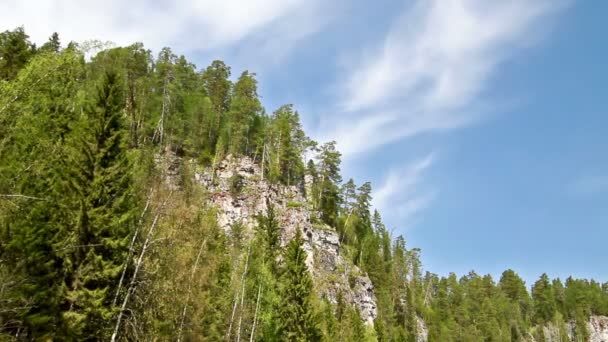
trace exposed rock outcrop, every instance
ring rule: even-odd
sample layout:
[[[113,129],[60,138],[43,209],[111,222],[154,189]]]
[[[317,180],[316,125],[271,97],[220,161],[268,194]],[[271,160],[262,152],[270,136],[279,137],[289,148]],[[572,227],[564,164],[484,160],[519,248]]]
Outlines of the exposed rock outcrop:
[[[592,316],[588,323],[588,330],[590,334],[590,342],[608,342],[608,317],[604,316]]]
[[[587,324],[587,331],[589,334],[589,338],[587,342],[608,342],[608,317],[604,316],[591,316]],[[564,337],[563,339],[559,329],[554,323],[550,323],[542,327],[545,341],[538,341],[531,336],[529,340],[533,342],[564,342]],[[575,322],[572,321],[565,324],[565,329],[569,342],[574,342],[578,341],[575,336],[575,332],[576,326]]]
[[[246,235],[251,236],[256,223],[256,216],[266,213],[268,202],[274,206],[282,231],[281,242],[284,246],[294,237],[298,228],[302,232],[305,242],[303,247],[308,256],[306,261],[320,295],[335,304],[340,293],[345,301],[358,308],[362,318],[368,325],[372,325],[377,315],[376,301],[371,280],[356,266],[341,255],[339,236],[331,227],[314,223],[313,217],[318,214],[309,207],[307,199],[298,187],[272,184],[263,180],[260,168],[249,158],[232,158],[228,156],[215,170],[207,169],[195,173],[195,180],[208,190],[210,202],[218,208],[218,223],[229,234],[233,226],[238,223],[244,226]]]
[[[417,317],[416,318],[416,342],[427,342],[428,340],[428,328],[426,324],[421,318]]]

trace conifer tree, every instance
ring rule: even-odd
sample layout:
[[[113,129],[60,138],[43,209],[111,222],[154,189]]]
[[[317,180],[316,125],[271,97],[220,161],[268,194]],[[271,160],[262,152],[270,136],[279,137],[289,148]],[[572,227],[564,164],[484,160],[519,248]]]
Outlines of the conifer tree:
[[[262,113],[262,106],[258,97],[257,90],[257,82],[255,78],[255,74],[244,71],[234,85],[232,98],[230,102],[229,118],[230,132],[230,153],[237,155],[248,154],[256,148],[252,145],[255,140],[253,133],[256,133],[254,125],[256,120]]]
[[[339,184],[343,181],[340,174],[341,153],[336,148],[336,142],[332,141],[321,145],[320,152],[318,157],[319,163],[319,175],[320,179],[318,203],[322,218],[325,222],[331,226],[337,227],[337,215],[341,200]]]
[[[313,306],[313,300],[314,296],[312,279],[305,264],[306,254],[302,247],[303,241],[300,230],[298,228],[295,238],[290,241],[285,250],[285,263],[281,278],[281,303],[279,309],[279,314],[276,319],[279,323],[278,336],[281,341],[317,341],[321,338],[318,324],[318,318]]]
[[[345,211],[347,215],[351,214],[355,207],[357,198],[356,189],[357,189],[353,179],[351,178],[342,186],[342,193]]]
[[[65,51],[59,54],[38,55],[20,71],[18,77],[7,83],[0,93],[0,107],[4,111],[0,116],[0,194],[20,194],[16,199],[0,199],[0,254],[1,264],[9,266],[13,278],[23,279],[12,287],[14,298],[10,301],[20,308],[10,320],[16,323],[12,326],[30,339],[49,337],[63,326],[60,316],[64,268],[67,263],[65,238],[70,234],[71,224],[69,217],[70,204],[62,180],[66,173],[65,162],[66,148],[64,138],[71,134],[75,115],[72,109],[78,105],[77,89],[81,84],[78,80],[82,75],[82,67],[79,54],[74,51]]]
[[[534,308],[536,321],[541,324],[552,320],[556,311],[555,300],[551,283],[546,273],[543,273],[539,279],[534,284],[532,288],[532,297],[534,301]]]
[[[77,168],[71,175],[75,200],[79,207],[75,218],[76,229],[72,243],[74,245],[69,277],[66,281],[68,290],[66,299],[69,309],[64,315],[75,338],[88,339],[105,335],[107,326],[114,313],[111,303],[113,293],[122,267],[126,261],[126,249],[133,221],[136,204],[126,146],[127,132],[123,120],[124,103],[123,94],[124,89],[118,74],[109,70],[97,90],[94,103],[90,106],[82,137],[74,161]]]
[[[211,65],[207,67],[203,74],[203,80],[204,86],[211,99],[215,110],[218,114],[222,114],[228,111],[230,103],[230,95],[232,87],[232,84],[229,78],[231,74],[231,68],[223,62],[219,60],[214,60]]]
[[[45,44],[43,44],[39,51],[52,52],[56,53],[60,51],[61,47],[59,36],[57,32],[54,32]]]
[[[34,53],[35,49],[33,44],[29,41],[29,37],[25,32],[23,27],[19,27],[11,31],[8,30],[0,33],[0,80],[9,80],[15,78],[18,72],[23,68]]]
[[[267,207],[265,215],[258,215],[257,220],[258,223],[257,232],[263,245],[264,251],[264,262],[268,264],[273,272],[276,271],[276,257],[280,247],[280,229],[278,221],[276,217],[274,205],[267,200],[266,205]]]
[[[302,129],[298,112],[294,110],[292,105],[283,105],[273,113],[269,127],[268,137],[271,145],[271,153],[268,154],[269,172],[269,178],[274,181],[279,181],[287,185],[300,185],[304,174],[304,164],[302,160],[302,155],[305,150],[309,140]]]

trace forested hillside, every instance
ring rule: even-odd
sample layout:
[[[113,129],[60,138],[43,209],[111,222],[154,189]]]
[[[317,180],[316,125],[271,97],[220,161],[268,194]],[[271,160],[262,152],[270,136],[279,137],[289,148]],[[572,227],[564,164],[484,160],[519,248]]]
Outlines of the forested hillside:
[[[22,27],[0,33],[0,340],[19,340],[324,341],[588,341],[595,338],[591,316],[608,316],[608,284],[586,279],[551,279],[544,273],[534,284],[526,284],[513,270],[506,270],[499,279],[471,272],[460,277],[454,274],[443,277],[422,269],[419,249],[409,247],[404,236],[392,236],[371,204],[372,184],[342,179],[340,172],[341,155],[334,142],[315,142],[304,133],[296,107],[288,104],[267,113],[258,96],[256,74],[246,70],[234,76],[230,67],[218,59],[202,69],[165,47],[155,56],[141,44],[109,48],[97,43],[63,44],[56,33],[42,47],[33,45]],[[300,207],[309,227],[336,235],[333,274],[313,272],[308,260],[312,238],[299,225],[287,240],[285,220]],[[220,201],[245,203],[253,191],[272,191],[274,198],[249,217],[231,217],[228,223],[221,221]],[[360,279],[371,279],[374,316],[363,315],[352,294]],[[227,160],[250,160],[258,171],[244,179],[237,173],[223,180],[217,174]],[[599,323],[608,335],[608,319],[596,318]],[[217,188],[228,184],[220,199]]]

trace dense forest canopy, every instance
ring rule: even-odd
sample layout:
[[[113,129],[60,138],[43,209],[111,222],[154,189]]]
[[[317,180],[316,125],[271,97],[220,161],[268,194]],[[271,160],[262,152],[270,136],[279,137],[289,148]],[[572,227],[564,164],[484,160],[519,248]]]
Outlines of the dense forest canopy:
[[[155,56],[140,43],[102,50],[86,60],[87,48],[75,43],[63,44],[56,32],[40,48],[31,42],[23,27],[0,33],[0,337],[10,340],[159,340],[360,341],[418,341],[421,328],[428,329],[428,341],[520,341],[543,338],[543,326],[551,324],[566,338],[566,324],[574,324],[574,339],[584,342],[588,337],[586,322],[593,315],[608,315],[608,284],[584,279],[551,279],[545,274],[528,286],[515,271],[506,270],[498,280],[472,272],[461,277],[451,274],[443,278],[422,269],[417,248],[408,248],[404,236],[392,236],[371,204],[372,187],[369,182],[358,185],[353,179],[343,180],[340,173],[341,155],[334,142],[317,143],[304,133],[299,114],[293,105],[285,105],[267,114],[257,91],[256,73],[244,71],[234,78],[230,67],[218,59],[202,69],[165,47]],[[316,294],[314,280],[307,269],[301,234],[282,247],[279,239],[281,227],[271,202],[266,213],[258,217],[253,240],[245,242],[239,234],[226,234],[216,223],[215,208],[204,205],[206,193],[191,184],[192,167],[216,167],[227,155],[248,157],[261,166],[264,181],[307,190],[311,208],[320,214],[315,219],[339,233],[342,253],[371,277],[379,313],[372,327],[365,325],[356,309],[339,298],[334,304]],[[158,161],[170,153],[180,157],[183,177],[180,190],[167,188],[159,174]],[[304,189],[304,178],[312,180],[310,188]]]

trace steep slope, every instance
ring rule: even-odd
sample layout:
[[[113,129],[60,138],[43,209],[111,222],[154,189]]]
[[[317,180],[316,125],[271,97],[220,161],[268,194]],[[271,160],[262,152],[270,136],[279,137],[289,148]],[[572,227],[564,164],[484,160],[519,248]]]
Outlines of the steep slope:
[[[208,168],[195,173],[196,182],[207,189],[209,201],[218,208],[218,223],[230,235],[235,224],[240,223],[245,229],[245,237],[250,239],[256,225],[256,216],[265,213],[270,202],[277,210],[281,228],[281,245],[285,246],[295,235],[297,229],[301,230],[305,239],[304,248],[308,255],[306,262],[320,296],[335,304],[340,292],[346,302],[356,307],[367,325],[372,325],[377,316],[377,307],[372,283],[368,276],[341,254],[341,245],[337,232],[327,225],[313,223],[313,217],[318,214],[309,208],[302,190],[296,187],[270,183],[262,179],[262,170],[249,158],[233,158],[229,156],[214,169]]]

